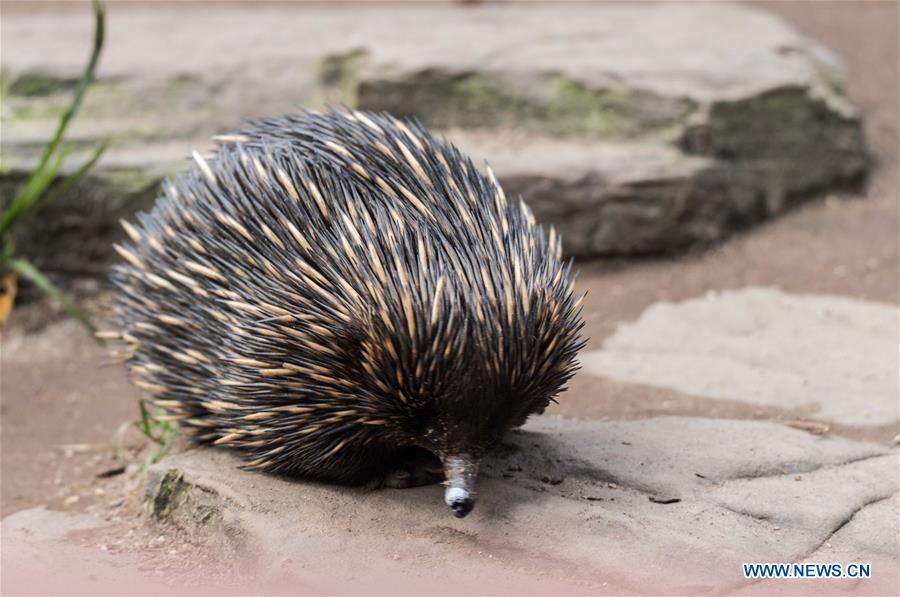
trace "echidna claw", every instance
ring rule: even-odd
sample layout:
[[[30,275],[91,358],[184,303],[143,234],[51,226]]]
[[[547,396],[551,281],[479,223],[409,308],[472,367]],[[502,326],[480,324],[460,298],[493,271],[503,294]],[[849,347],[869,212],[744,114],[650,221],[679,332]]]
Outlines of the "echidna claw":
[[[444,478],[443,468],[438,458],[428,451],[418,448],[408,448],[398,452],[388,467],[379,485],[383,487],[402,489],[432,484],[440,482]]]

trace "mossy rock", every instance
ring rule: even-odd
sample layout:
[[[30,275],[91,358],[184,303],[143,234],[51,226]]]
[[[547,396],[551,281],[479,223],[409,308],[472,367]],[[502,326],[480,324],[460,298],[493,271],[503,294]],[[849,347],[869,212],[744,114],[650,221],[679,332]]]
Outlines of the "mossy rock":
[[[687,129],[680,140],[681,147],[687,152],[721,159],[759,175],[760,184],[766,186],[773,199],[778,196],[788,199],[799,195],[825,191],[835,186],[854,185],[862,183],[869,166],[860,120],[829,103],[826,97],[816,95],[807,87],[783,87],[746,99],[718,102],[711,106],[703,122]],[[780,210],[777,201],[770,206],[772,215]]]
[[[205,136],[240,127],[244,118],[275,114],[332,103],[414,117],[450,136],[481,132],[497,141],[475,160],[488,159],[510,195],[523,194],[542,221],[559,227],[569,254],[585,257],[666,252],[722,239],[741,227],[778,214],[798,202],[864,182],[869,165],[860,120],[842,93],[844,74],[838,59],[770,14],[741,5],[721,3],[664,3],[657,5],[573,5],[562,11],[556,6],[417,7],[400,13],[367,7],[352,11],[321,7],[326,28],[299,18],[302,34],[287,38],[265,34],[284,17],[240,5],[216,17],[232,31],[231,53],[210,42],[206,21],[177,18],[169,48],[193,47],[191,61],[148,55],[125,45],[108,58],[67,138],[82,155],[100,139],[116,140],[93,177],[73,196],[35,220],[19,245],[49,266],[70,257],[63,241],[80,241],[68,223],[78,222],[105,243],[115,224],[98,224],[150,203],[162,169],[195,149],[206,151]],[[40,69],[58,62],[46,43],[38,43],[23,15],[10,14],[4,34],[23,49],[3,64],[3,186],[33,165],[68,98],[77,69],[54,75]],[[149,13],[136,13],[125,27],[137,38],[153,30]],[[645,145],[671,157],[673,172],[659,172],[655,158],[646,160]],[[508,134],[525,135],[526,141],[508,152],[503,145]],[[61,15],[43,25],[69,30]]]
[[[59,76],[53,74],[37,72],[27,72],[17,76],[4,85],[5,92],[12,96],[35,97],[42,97],[61,92],[73,92],[77,86],[79,80],[77,77]]]
[[[413,116],[436,128],[463,127],[515,127],[538,133],[626,139],[653,137],[673,140],[685,126],[686,120],[695,108],[690,100],[672,100],[641,91],[607,88],[593,89],[560,73],[543,74],[525,79],[500,73],[478,72],[453,73],[430,68],[403,79],[362,79],[357,94],[360,109],[390,112],[399,116]]]

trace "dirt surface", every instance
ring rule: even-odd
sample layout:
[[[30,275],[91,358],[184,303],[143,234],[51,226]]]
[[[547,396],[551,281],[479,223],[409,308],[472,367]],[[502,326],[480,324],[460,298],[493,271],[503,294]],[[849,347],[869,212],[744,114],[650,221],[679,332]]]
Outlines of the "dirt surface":
[[[849,71],[848,94],[865,116],[866,132],[875,162],[868,188],[864,195],[836,196],[808,204],[772,222],[757,227],[715,248],[666,259],[609,261],[581,263],[580,289],[588,292],[585,309],[591,348],[598,348],[619,322],[634,320],[647,306],[659,300],[678,300],[702,295],[710,289],[731,289],[746,286],[776,286],[792,292],[837,294],[896,304],[898,300],[898,149],[898,4],[891,2],[776,3],[757,6],[779,13],[804,33],[819,40],[843,57]],[[116,524],[135,524],[138,511],[112,497],[130,475],[96,476],[125,465],[113,457],[113,436],[120,423],[135,417],[138,392],[126,382],[121,367],[103,366],[105,352],[64,324],[57,335],[47,334],[39,344],[18,341],[24,329],[46,321],[49,311],[44,304],[30,304],[14,312],[8,339],[2,346],[2,495],[2,516],[38,504],[79,511],[100,508],[124,508]],[[732,418],[784,418],[795,414],[719,405],[672,392],[579,377],[554,412],[588,418],[633,418],[655,413],[703,413]],[[858,437],[889,444],[891,431],[864,432],[849,430]],[[41,369],[29,367],[29,354],[41,354]],[[98,303],[91,307],[102,317],[106,309]]]

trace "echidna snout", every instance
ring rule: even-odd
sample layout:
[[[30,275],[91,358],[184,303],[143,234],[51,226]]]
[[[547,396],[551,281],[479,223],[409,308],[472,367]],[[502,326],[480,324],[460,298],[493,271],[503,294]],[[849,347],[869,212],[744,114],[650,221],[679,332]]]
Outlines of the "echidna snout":
[[[450,506],[456,517],[461,518],[465,517],[474,507],[474,498],[465,490],[460,488],[452,487],[445,490],[445,502]]]
[[[445,481],[446,488],[444,496],[445,503],[452,509],[456,517],[463,518],[473,510],[475,499],[475,481],[477,477],[479,461],[467,455],[444,457]]]

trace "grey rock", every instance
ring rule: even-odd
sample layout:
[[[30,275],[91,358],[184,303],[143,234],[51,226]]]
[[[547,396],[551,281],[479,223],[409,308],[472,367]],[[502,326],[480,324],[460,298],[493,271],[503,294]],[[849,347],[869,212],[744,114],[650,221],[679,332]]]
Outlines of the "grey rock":
[[[817,550],[827,542],[835,532],[841,530],[858,513],[868,506],[893,497],[898,492],[898,459],[896,453],[852,459],[840,465],[817,468],[801,475],[785,474],[736,480],[712,491],[711,498],[730,510],[750,516],[769,525],[804,529],[818,536]],[[796,548],[802,551],[808,538],[787,533],[783,541],[788,544],[796,542]],[[892,544],[884,543],[878,551],[882,552]],[[883,524],[892,524],[891,519],[884,519]]]
[[[493,5],[479,10],[390,15],[404,35],[400,44],[389,30],[370,23],[355,45],[361,103],[382,102],[401,112],[404,106],[427,119],[450,119],[441,124],[457,124],[460,119],[504,116],[505,112],[524,108],[526,116],[545,117],[554,132],[596,133],[652,131],[656,122],[668,124],[691,113],[691,106],[707,106],[724,101],[737,101],[776,89],[798,87],[811,89],[844,115],[852,112],[834,92],[844,74],[833,54],[801,37],[776,18],[764,12],[730,4],[703,6],[671,4],[658,6],[536,7],[527,10]],[[412,93],[430,94],[423,98],[404,96],[393,91],[404,86]],[[566,117],[572,117],[572,130],[553,128],[566,125]],[[470,125],[497,124],[495,120],[477,120]],[[427,79],[428,84],[416,85],[416,77]],[[617,117],[630,124],[616,124]]]
[[[661,417],[645,420],[606,423],[578,422],[545,418],[536,420],[525,429],[534,428],[548,436],[540,438],[543,445],[550,444],[552,457],[562,459],[568,469],[579,471],[598,482],[633,488],[648,494],[678,497],[721,483],[803,473],[821,468],[884,455],[885,450],[872,444],[860,443],[832,437],[820,437],[770,422],[746,421],[739,422],[681,417]],[[538,460],[546,450],[523,449],[504,459],[514,465],[534,467],[539,461],[543,471],[553,463]],[[728,446],[712,453],[708,451],[711,446]],[[778,442],[766,442],[760,438],[778,437]],[[519,462],[520,456],[529,460],[525,463]]]
[[[842,297],[787,294],[776,289],[749,288],[717,293],[679,303],[658,303],[648,308],[637,321],[622,326],[597,350],[581,355],[585,372],[616,380],[675,389],[686,394],[800,411],[813,419],[850,426],[894,425],[900,417],[897,347],[898,312],[895,306]]]
[[[607,183],[600,150],[582,150],[598,158],[587,172],[567,163],[549,176],[523,177],[497,166],[502,181],[534,203],[538,215],[559,225],[571,255],[586,255],[657,252],[720,239],[736,228],[779,213],[803,196],[860,180],[868,165],[858,118],[841,94],[842,68],[830,53],[800,37],[772,16],[735,5],[669,5],[603,6],[594,16],[566,10],[485,12],[507,25],[488,32],[482,21],[462,21],[445,36],[422,35],[422,52],[405,52],[388,43],[370,45],[362,58],[357,52],[347,59],[356,64],[360,107],[416,116],[437,127],[510,128],[567,137],[593,137],[607,141],[638,140],[677,147],[686,154],[716,158],[705,169],[683,164],[680,177],[660,178],[638,152],[633,159],[643,173],[638,183],[624,187]],[[553,219],[573,198],[590,208]],[[460,44],[456,40],[477,39],[479,43]]]
[[[830,521],[830,534],[824,537],[818,548],[804,559],[802,563],[840,564],[846,572],[848,563],[869,565],[870,578],[841,578],[822,580],[762,580],[737,590],[734,594],[763,595],[796,595],[800,586],[816,586],[816,593],[842,594],[898,594],[900,590],[900,577],[898,573],[897,554],[900,550],[900,495],[895,490],[890,494],[889,480],[896,477],[897,463],[896,458],[887,456],[866,465],[867,471],[853,470],[854,481],[862,475],[871,479],[871,474],[886,475],[888,481],[882,489],[869,493],[874,488],[870,484],[863,491],[846,484],[826,488],[824,493],[814,498],[823,502],[842,501],[851,509],[843,518]],[[778,500],[781,507],[767,508],[765,513],[777,516],[795,517],[799,511],[809,507],[812,500],[800,498],[791,503],[789,499]],[[771,487],[777,491],[791,493],[788,479],[784,479],[781,487]],[[812,504],[814,510],[827,517],[822,508]],[[764,553],[758,561],[770,561]],[[808,481],[805,474],[800,482]],[[754,515],[763,514],[758,509]],[[821,471],[827,476],[830,471]],[[789,542],[792,537],[784,536]]]
[[[154,520],[230,550],[256,563],[258,579],[299,577],[314,587],[378,586],[383,590],[466,592],[486,586],[501,592],[612,593],[628,592],[715,593],[736,591],[747,585],[739,564],[746,561],[800,561],[815,556],[835,533],[846,533],[861,558],[895,556],[898,550],[889,533],[867,537],[862,515],[858,529],[849,523],[867,502],[897,493],[896,452],[874,445],[816,436],[770,423],[682,418],[664,418],[609,424],[537,417],[507,439],[497,455],[484,464],[480,485],[480,502],[471,516],[459,521],[445,512],[438,485],[400,491],[344,488],[238,471],[239,460],[225,451],[198,449],[167,458],[149,470],[146,504]],[[895,578],[889,566],[880,578],[854,592],[890,589]],[[898,517],[894,508],[873,509],[869,514],[888,526]],[[287,558],[292,564],[288,574],[280,564]]]
[[[756,208],[753,196],[741,197],[740,187],[729,189],[722,195],[704,180],[713,180],[718,167],[714,160],[687,155],[670,146],[639,141],[615,142],[528,135],[503,132],[472,131],[453,129],[446,134],[479,164],[487,162],[498,175],[508,196],[520,195],[526,198],[540,222],[561,230],[565,253],[576,256],[607,254],[650,253],[666,248],[683,247],[699,239],[715,240],[727,227],[721,219],[726,212],[711,210],[705,216],[699,213],[717,195],[724,201],[731,196],[727,212],[751,214]]]
[[[843,526],[829,538],[823,542],[819,549],[809,559],[813,561],[828,562],[843,562],[864,561],[868,557],[881,560],[890,560],[896,552],[891,549],[900,539],[900,520],[896,515],[900,510],[900,494],[895,493],[880,500],[877,494],[866,499],[845,522]]]
[[[504,186],[531,201],[539,218],[560,228],[569,254],[581,256],[659,252],[722,239],[738,227],[769,217],[810,195],[859,181],[868,167],[858,117],[842,95],[843,68],[833,55],[764,12],[740,5],[663,3],[654,5],[488,6],[473,7],[423,5],[392,12],[379,7],[270,6],[264,7],[229,6],[216,11],[215,28],[228,36],[210,35],[210,13],[203,7],[113,6],[128,18],[114,19],[98,85],[90,93],[72,133],[82,156],[97,139],[113,136],[120,140],[103,163],[103,169],[149,170],[148,181],[179,168],[197,139],[238,126],[243,118],[344,101],[361,107],[417,116],[435,128],[468,129],[451,135],[477,155],[491,159]],[[33,163],[64,104],[80,67],[79,49],[90,36],[88,15],[70,9],[54,12],[20,8],[4,14],[4,44],[17,51],[4,53],[2,67],[10,92],[4,96],[3,165],[13,176]],[[136,208],[146,201],[140,195],[128,204]],[[162,48],[156,31],[168,32]],[[175,48],[191,48],[173,59]]]

